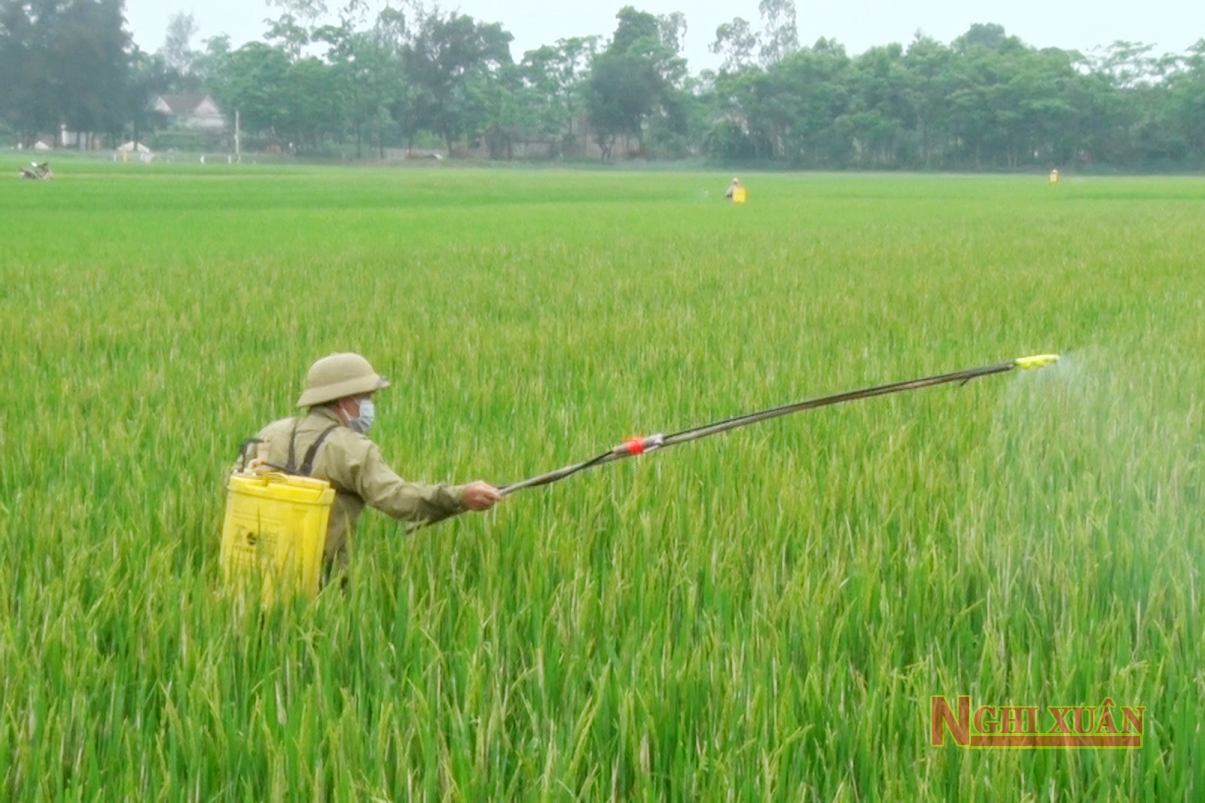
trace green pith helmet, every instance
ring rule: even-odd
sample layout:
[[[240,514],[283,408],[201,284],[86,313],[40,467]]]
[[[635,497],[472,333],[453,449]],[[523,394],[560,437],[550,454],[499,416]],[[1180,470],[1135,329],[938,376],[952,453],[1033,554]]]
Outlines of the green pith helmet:
[[[305,391],[297,402],[297,407],[307,407],[326,403],[349,396],[369,393],[388,387],[389,382],[376,373],[366,358],[354,353],[337,353],[317,360],[308,371]]]

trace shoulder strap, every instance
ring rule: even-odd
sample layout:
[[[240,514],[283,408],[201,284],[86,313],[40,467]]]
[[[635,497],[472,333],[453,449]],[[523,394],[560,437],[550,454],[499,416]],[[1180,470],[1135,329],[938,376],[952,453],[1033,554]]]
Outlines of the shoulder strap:
[[[319,449],[330,433],[340,425],[334,424],[329,427],[322,432],[307,451],[299,471],[300,475],[310,476],[312,471],[314,461]],[[291,455],[292,453],[292,443],[291,445]]]
[[[286,472],[292,474],[296,470],[295,453],[295,442],[297,431],[301,418],[300,415],[294,419],[292,431],[290,436],[288,453],[285,468]]]

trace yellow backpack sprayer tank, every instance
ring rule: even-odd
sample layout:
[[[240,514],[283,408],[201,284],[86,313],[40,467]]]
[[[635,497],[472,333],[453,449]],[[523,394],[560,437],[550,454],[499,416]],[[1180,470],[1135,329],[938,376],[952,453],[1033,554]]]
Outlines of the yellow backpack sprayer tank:
[[[322,560],[331,510],[335,492],[328,482],[308,477],[270,473],[261,475],[231,475],[227,485],[227,502],[221,547],[221,562],[226,584],[241,591],[251,584],[262,584],[263,604],[301,592],[312,598],[317,594]]]
[[[220,560],[226,585],[240,592],[256,586],[261,588],[263,604],[267,605],[278,599],[287,599],[301,591],[311,599],[317,594],[331,510],[336,493],[329,482],[309,476],[317,450],[334,426],[320,435],[306,454],[299,474],[293,473],[292,443],[290,447],[289,467],[283,471],[259,472],[256,467],[261,461],[244,462],[247,472],[231,474],[227,483],[227,502],[221,544]]]

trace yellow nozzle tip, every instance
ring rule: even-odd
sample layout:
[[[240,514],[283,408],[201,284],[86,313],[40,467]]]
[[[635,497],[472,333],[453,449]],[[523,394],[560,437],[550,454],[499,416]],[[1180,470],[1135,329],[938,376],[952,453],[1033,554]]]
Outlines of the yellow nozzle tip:
[[[1015,360],[1015,366],[1022,369],[1039,368],[1056,362],[1061,358],[1056,354],[1045,354],[1019,358]]]

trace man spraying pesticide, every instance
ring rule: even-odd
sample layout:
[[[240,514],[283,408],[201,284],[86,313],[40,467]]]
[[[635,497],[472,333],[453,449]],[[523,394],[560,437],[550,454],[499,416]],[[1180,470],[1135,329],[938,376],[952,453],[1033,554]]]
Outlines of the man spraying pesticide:
[[[726,191],[725,196],[726,200],[736,204],[744,204],[747,199],[747,190],[737,177],[734,177]]]
[[[262,578],[265,600],[283,591],[302,590],[311,597],[318,592],[319,562],[346,562],[346,540],[366,502],[399,519],[428,524],[467,510],[487,510],[503,497],[524,489],[551,484],[590,468],[809,409],[951,383],[965,384],[975,378],[1021,369],[1038,368],[1058,361],[1058,354],[1027,357],[971,369],[857,390],[770,408],[673,433],[632,438],[589,459],[500,488],[478,481],[465,486],[420,486],[405,482],[384,465],[374,444],[364,434],[372,422],[371,394],[388,385],[360,355],[333,355],[315,363],[298,406],[311,406],[308,415],[272,423],[248,443],[257,447],[253,458],[245,445],[228,485],[228,504],[222,544],[222,565],[228,582],[248,573]]]
[[[315,362],[308,372],[306,388],[296,405],[307,410],[301,415],[276,421],[245,442],[227,484],[228,498],[220,558],[227,581],[262,582],[264,600],[299,590],[312,597],[318,592],[321,567],[329,573],[347,566],[349,542],[357,520],[366,504],[402,521],[432,523],[463,512],[489,510],[500,498],[499,491],[481,480],[464,485],[422,485],[404,480],[386,464],[378,448],[367,436],[375,420],[374,394],[390,385],[364,357],[354,353],[333,354]]]

